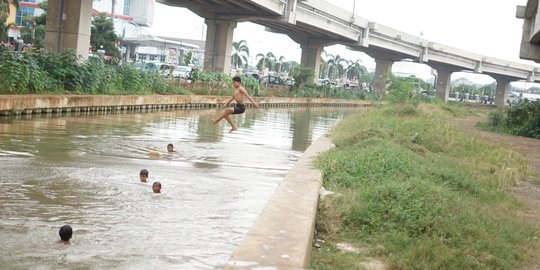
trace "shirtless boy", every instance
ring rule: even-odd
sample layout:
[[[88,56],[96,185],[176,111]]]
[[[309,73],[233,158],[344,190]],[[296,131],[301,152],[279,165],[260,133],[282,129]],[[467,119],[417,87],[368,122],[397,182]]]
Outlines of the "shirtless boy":
[[[237,76],[232,78],[234,90],[231,97],[226,101],[225,107],[227,107],[233,100],[237,103],[232,107],[227,108],[217,119],[213,120],[214,125],[224,118],[226,119],[231,126],[230,132],[237,130],[236,124],[232,121],[231,114],[242,114],[245,110],[244,97],[247,97],[251,102],[255,108],[259,107],[258,103],[252,98],[241,84],[241,78]]]

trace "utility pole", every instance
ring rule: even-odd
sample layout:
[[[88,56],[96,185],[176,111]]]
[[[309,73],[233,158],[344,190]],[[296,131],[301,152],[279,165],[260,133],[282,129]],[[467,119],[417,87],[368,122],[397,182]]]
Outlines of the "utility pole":
[[[111,15],[111,19],[113,23],[114,26],[115,9],[116,1],[117,0],[111,0],[112,2]]]
[[[354,23],[355,19],[355,10],[356,0],[353,0],[353,3],[352,16],[350,19],[350,22],[353,23]]]
[[[61,0],[59,4],[60,5],[59,9],[59,13],[57,33],[57,53],[61,53],[62,51],[63,46],[62,45],[62,40],[64,21],[65,18],[64,13],[64,0]]]

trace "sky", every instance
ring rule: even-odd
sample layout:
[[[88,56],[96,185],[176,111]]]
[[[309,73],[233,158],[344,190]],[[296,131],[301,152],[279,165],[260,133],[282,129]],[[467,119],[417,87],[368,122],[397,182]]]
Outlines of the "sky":
[[[522,31],[523,20],[515,17],[517,5],[526,5],[527,0],[443,0],[410,0],[406,1],[392,0],[334,0],[330,3],[347,10],[354,10],[356,15],[366,19],[428,40],[486,56],[534,65],[533,61],[526,61],[519,58],[519,53]],[[301,50],[299,46],[286,35],[266,32],[262,26],[247,22],[238,23],[235,30],[233,41],[246,40],[251,56],[250,62],[255,63],[255,54],[273,52],[276,57],[284,56],[286,60],[300,61]],[[153,27],[149,30],[156,35],[194,39],[204,39],[205,35],[204,19],[183,8],[171,7],[156,2]],[[361,60],[368,69],[374,69],[375,63],[373,59],[361,52],[351,51],[340,45],[328,46],[325,51],[332,54],[338,54],[343,58],[354,61]],[[429,78],[431,69],[427,65],[403,62],[395,62],[393,68],[393,72],[410,73],[425,79]],[[453,74],[452,79],[463,76],[479,83],[489,83],[495,81],[487,75],[460,73]]]

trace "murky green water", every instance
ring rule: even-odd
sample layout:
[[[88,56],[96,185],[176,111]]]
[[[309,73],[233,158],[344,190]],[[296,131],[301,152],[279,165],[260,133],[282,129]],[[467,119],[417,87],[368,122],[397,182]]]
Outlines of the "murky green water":
[[[360,109],[315,108],[247,110],[247,114],[233,117],[240,129],[231,135],[227,132],[229,127],[225,120],[215,126],[210,122],[221,110],[164,111],[145,113],[94,114],[0,118],[0,185],[2,189],[0,200],[0,269],[215,269],[224,265],[237,244],[251,226],[282,178],[311,142],[323,134],[345,115]],[[56,244],[59,227],[68,223],[74,228],[73,245]],[[138,175],[143,167],[150,171],[149,183],[140,183]],[[151,184],[155,180],[163,184],[162,194],[152,194]],[[174,143],[177,152],[170,154],[165,153],[167,143]],[[162,156],[149,156],[151,150],[164,152]]]

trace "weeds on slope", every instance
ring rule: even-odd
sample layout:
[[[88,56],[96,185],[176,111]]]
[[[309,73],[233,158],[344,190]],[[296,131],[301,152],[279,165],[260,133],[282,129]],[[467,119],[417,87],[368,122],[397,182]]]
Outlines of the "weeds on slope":
[[[516,210],[521,206],[508,190],[528,171],[527,162],[503,146],[489,143],[464,132],[451,124],[451,120],[461,108],[452,108],[448,105],[418,104],[393,104],[368,109],[343,121],[333,129],[331,135],[336,147],[318,158],[317,166],[323,171],[324,188],[344,195],[331,197],[320,202],[316,228],[319,234],[315,237],[324,239],[322,246],[314,250],[311,265],[313,269],[359,269],[363,257],[380,257],[390,269],[514,269],[526,264],[536,244],[539,233],[517,217]],[[366,248],[359,254],[342,252],[335,247],[340,241]]]

